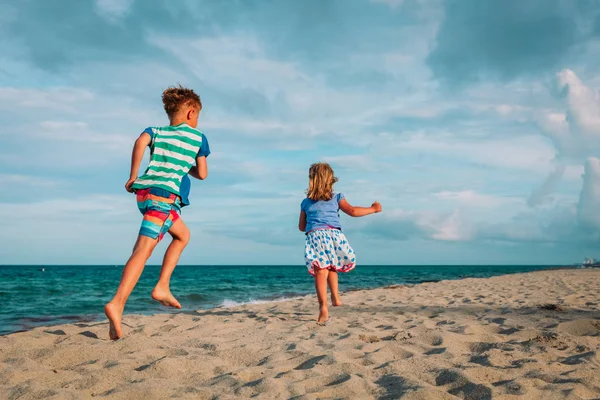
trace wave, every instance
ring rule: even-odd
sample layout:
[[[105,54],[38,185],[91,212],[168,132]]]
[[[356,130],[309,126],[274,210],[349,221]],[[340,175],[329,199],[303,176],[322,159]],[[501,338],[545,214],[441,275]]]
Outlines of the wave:
[[[216,307],[225,308],[230,308],[245,305],[251,305],[271,303],[281,302],[299,299],[306,297],[307,295],[302,296],[286,297],[280,297],[272,299],[263,299],[255,300],[251,299],[246,301],[237,301],[229,299],[225,299]]]
[[[197,293],[192,293],[184,296],[185,299],[192,301],[198,302],[207,301],[208,299],[208,297],[204,295]]]

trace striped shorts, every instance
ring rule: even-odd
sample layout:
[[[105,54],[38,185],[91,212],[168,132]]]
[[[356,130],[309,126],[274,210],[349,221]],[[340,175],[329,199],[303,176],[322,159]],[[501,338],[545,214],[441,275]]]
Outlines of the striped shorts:
[[[155,239],[162,240],[163,236],[180,217],[178,213],[181,207],[180,197],[161,188],[147,188],[136,190],[136,197],[138,208],[143,215],[143,219],[139,233],[139,235],[146,236]]]

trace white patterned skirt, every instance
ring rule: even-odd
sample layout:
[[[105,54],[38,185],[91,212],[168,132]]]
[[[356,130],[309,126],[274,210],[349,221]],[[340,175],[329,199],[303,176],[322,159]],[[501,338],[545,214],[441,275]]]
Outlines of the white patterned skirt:
[[[356,264],[356,256],[347,239],[340,229],[319,229],[310,232],[306,235],[305,246],[305,261],[308,271],[311,275],[315,275],[315,269],[326,269],[337,272],[347,272],[355,268]]]

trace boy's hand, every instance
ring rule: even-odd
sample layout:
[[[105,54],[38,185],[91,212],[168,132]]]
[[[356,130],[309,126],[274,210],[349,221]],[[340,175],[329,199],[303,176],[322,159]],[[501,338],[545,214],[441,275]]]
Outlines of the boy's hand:
[[[373,204],[372,202],[372,206],[371,206],[375,213],[378,213],[382,211],[382,207],[380,203],[376,201]]]
[[[132,193],[134,192],[132,188],[131,187],[137,178],[131,178],[126,182],[125,187],[125,188],[128,192]]]

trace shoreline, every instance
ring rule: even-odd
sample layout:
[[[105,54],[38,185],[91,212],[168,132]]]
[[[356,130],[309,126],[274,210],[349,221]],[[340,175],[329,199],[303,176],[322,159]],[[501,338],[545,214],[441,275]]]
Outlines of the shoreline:
[[[27,332],[40,327],[45,327],[49,328],[67,323],[63,322],[50,323],[52,319],[74,321],[69,323],[83,323],[100,322],[106,320],[105,314],[101,311],[97,313],[89,313],[78,315],[41,315],[29,317],[24,317],[21,319],[34,324],[23,324],[25,327],[10,332],[0,333],[0,337],[17,333]],[[191,310],[210,310],[255,304],[260,304],[298,299],[308,296],[315,296],[314,291],[308,291],[305,293],[295,293],[289,297],[275,297],[271,296],[239,302],[234,300],[227,299],[223,299],[219,305],[195,308],[191,307],[183,311],[171,311],[166,308],[157,311],[139,312],[124,315],[139,316],[149,316],[167,314],[169,315],[188,312]],[[372,290],[390,288],[395,288],[399,286],[405,286],[410,287],[427,283],[431,283],[469,279],[486,279],[490,277],[481,277],[467,275],[449,279],[424,279],[417,282],[408,282],[393,284],[388,284],[381,286],[370,286],[359,288],[355,288],[343,289],[340,293],[349,293],[366,290]],[[568,269],[586,269],[595,267],[559,266],[533,266],[536,267],[548,267],[534,271],[546,271]],[[491,276],[504,276],[520,274],[530,272],[507,272],[502,274]],[[450,268],[454,267],[458,268],[464,266],[441,266]],[[48,324],[38,324],[35,322],[49,322]],[[236,303],[228,306],[224,303]],[[494,264],[487,267],[497,267]],[[102,309],[102,304],[98,310]]]
[[[124,315],[139,316],[169,315],[188,312],[195,310],[210,310],[223,309],[246,305],[271,303],[300,299],[306,297],[315,296],[314,291],[309,291],[306,293],[296,293],[289,297],[275,297],[271,296],[239,302],[234,300],[227,299],[223,299],[220,304],[216,306],[198,307],[197,308],[191,307],[183,311],[171,311],[166,308],[157,311],[139,312]],[[40,327],[49,328],[69,323],[61,322],[42,324],[36,324],[35,322],[50,322],[52,319],[74,321],[70,323],[83,323],[100,322],[106,320],[105,314],[101,311],[97,313],[88,313],[80,315],[45,315],[22,318],[28,322],[34,322],[21,329],[5,333],[0,333],[0,337],[18,333],[27,332]],[[467,275],[449,279],[426,279],[416,282],[409,282],[393,284],[388,284],[381,286],[371,286],[360,288],[351,288],[343,290],[339,293],[351,293],[359,291],[403,287],[411,287],[428,283],[434,283],[448,281],[458,281],[466,279],[487,279],[491,277],[483,277]],[[597,267],[559,266],[542,266],[547,268],[526,272],[507,272],[503,274],[490,276],[507,276],[542,271],[581,269],[597,269]],[[224,303],[232,303],[230,306]],[[492,265],[489,267],[496,267]]]
[[[104,322],[57,325],[0,337],[0,398],[72,398],[102,396],[121,399],[153,399],[172,397],[209,399],[214,398],[363,398],[450,399],[458,397],[469,399],[511,398],[580,399],[600,397],[600,269],[556,269],[482,278],[474,278],[346,292],[342,296],[343,306],[330,308],[331,321],[325,326],[316,325],[317,307],[314,295],[292,300],[151,316],[125,315],[125,337],[115,342],[108,340],[108,324]]]

